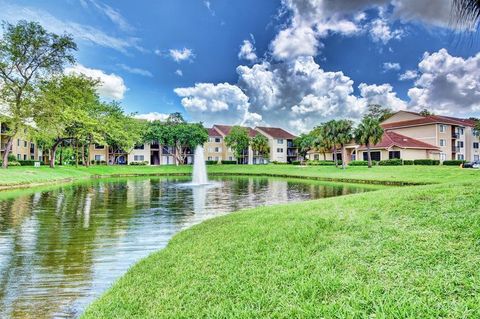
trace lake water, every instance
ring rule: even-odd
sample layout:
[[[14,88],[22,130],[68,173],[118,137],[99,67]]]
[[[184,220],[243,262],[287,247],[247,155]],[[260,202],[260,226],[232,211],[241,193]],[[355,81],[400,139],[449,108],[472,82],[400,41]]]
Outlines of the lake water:
[[[181,184],[188,180],[180,178],[147,178],[109,179],[52,188],[0,194],[0,318],[77,318],[88,304],[100,295],[133,264],[153,252],[166,246],[170,238],[179,231],[207,219],[244,208],[344,195],[374,189],[365,186],[267,178],[224,177],[215,179],[216,187],[187,187]]]

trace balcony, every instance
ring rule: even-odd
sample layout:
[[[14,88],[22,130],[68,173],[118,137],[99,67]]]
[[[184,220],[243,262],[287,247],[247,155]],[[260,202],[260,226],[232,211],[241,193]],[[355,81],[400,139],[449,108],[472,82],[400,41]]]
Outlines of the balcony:
[[[287,152],[287,156],[290,157],[296,157],[298,154],[299,153],[295,150],[296,151],[292,150],[288,150]]]
[[[452,146],[452,152],[457,153],[461,151],[461,148],[460,147]]]
[[[457,133],[453,133],[452,131],[452,139],[456,139],[460,138],[460,135]]]

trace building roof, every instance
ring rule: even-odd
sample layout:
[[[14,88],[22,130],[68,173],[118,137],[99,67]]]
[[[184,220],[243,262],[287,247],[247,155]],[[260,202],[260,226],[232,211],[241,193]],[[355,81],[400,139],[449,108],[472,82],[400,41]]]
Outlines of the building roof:
[[[432,145],[409,137],[390,131],[385,131],[382,137],[382,139],[379,143],[369,148],[374,149],[387,149],[396,146],[402,148],[429,149],[432,150],[438,150],[438,147]],[[358,150],[367,150],[366,146],[361,146]]]
[[[212,127],[215,128],[224,135],[228,135],[230,132],[233,126],[225,125],[216,125],[216,124]],[[254,137],[259,133],[252,128],[241,126],[249,131],[248,132],[249,137]]]
[[[208,133],[208,136],[211,137],[219,137],[222,135],[214,128],[209,128],[207,129]]]
[[[464,119],[446,116],[432,115],[428,115],[418,119],[401,121],[381,124],[384,129],[389,129],[403,127],[415,126],[433,124],[445,124],[461,126],[468,126],[475,127],[475,121],[468,119]],[[409,112],[407,113],[415,114],[421,116],[419,113]]]
[[[256,129],[258,129],[264,132],[269,135],[273,138],[288,139],[295,139],[296,137],[297,136],[293,135],[290,133],[281,128],[273,127],[256,127]]]

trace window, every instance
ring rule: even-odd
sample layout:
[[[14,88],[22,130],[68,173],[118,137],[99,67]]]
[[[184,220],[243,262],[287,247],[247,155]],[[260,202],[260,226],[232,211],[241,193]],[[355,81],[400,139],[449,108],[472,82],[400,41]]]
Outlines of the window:
[[[40,155],[38,159],[41,163],[43,160],[43,156]]]
[[[17,139],[17,145],[19,148],[20,144],[20,139]]]
[[[215,139],[215,143],[220,143],[221,142],[221,138],[217,137]]]
[[[23,156],[23,160],[27,160],[27,155],[25,153]]]
[[[95,155],[95,161],[102,161],[103,160],[103,156],[101,155]]]
[[[24,147],[27,148],[27,141],[24,141]]]
[[[440,139],[440,145],[441,147],[446,146],[446,140],[444,139]]]
[[[446,125],[440,124],[439,127],[439,131],[443,133],[444,132],[446,132]]]
[[[95,149],[104,149],[104,145],[95,144]]]
[[[314,160],[319,160],[319,154],[314,154]]]
[[[277,153],[283,153],[283,148],[277,148]]]
[[[284,140],[282,139],[277,139],[277,144],[283,144],[284,142]]]
[[[371,159],[375,161],[380,161],[381,159],[381,153],[378,151],[373,151],[369,154],[371,154]],[[368,152],[363,152],[363,160],[366,161],[368,160]]]
[[[464,133],[464,128],[458,128],[458,133],[459,135],[463,135]]]
[[[473,148],[476,149],[480,148],[479,147],[479,143],[478,142],[474,142],[473,144]]]
[[[464,160],[464,155],[462,154],[457,154],[457,160]]]
[[[219,162],[217,161],[219,161],[219,157],[217,155],[215,158],[215,161]]]
[[[473,135],[478,137],[479,135],[480,137],[480,131],[476,130],[478,129],[473,129],[472,134],[473,132]]]
[[[400,153],[400,151],[389,151],[389,159],[399,159],[401,158]]]
[[[464,142],[462,141],[457,141],[457,147],[459,148],[463,148],[464,146]]]
[[[17,159],[20,160],[21,160],[22,156],[21,158],[21,154],[17,154]]]
[[[232,161],[233,159],[233,157],[231,156],[229,156],[229,160]]]
[[[215,147],[215,152],[218,153],[222,152],[222,148],[220,147]]]
[[[144,155],[134,155],[134,161],[144,161]]]
[[[136,145],[135,144],[134,149],[139,150],[143,150],[144,148],[144,144],[138,144],[140,145]]]
[[[210,156],[206,159],[210,161],[212,160],[212,157]]]
[[[31,155],[31,158],[29,159],[34,160],[35,159],[34,155]]]
[[[474,155],[474,161],[479,161],[480,160],[480,156],[478,155]]]
[[[442,162],[446,160],[446,153],[440,153],[440,159]]]

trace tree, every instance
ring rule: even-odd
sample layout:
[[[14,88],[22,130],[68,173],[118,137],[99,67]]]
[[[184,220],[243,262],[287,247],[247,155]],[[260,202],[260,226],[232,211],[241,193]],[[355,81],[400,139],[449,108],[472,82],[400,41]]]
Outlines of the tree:
[[[250,140],[250,144],[253,151],[255,151],[262,157],[268,159],[269,157],[270,152],[270,148],[268,140],[265,136],[261,134],[258,134]]]
[[[312,133],[313,131],[307,134],[302,134],[294,140],[294,144],[298,149],[299,154],[302,158],[306,158],[307,154],[310,150],[314,148],[315,144],[315,137]]]
[[[353,138],[353,122],[349,120],[341,120],[337,121],[337,143],[340,144],[342,153],[342,169],[346,169],[346,159],[345,146],[346,144],[351,142]]]
[[[241,157],[242,158],[244,154],[244,151],[248,149],[249,144],[249,140],[248,131],[246,128],[239,126],[233,126],[229,134],[225,138],[225,143],[227,147],[231,148],[237,160],[238,164]]]
[[[0,102],[5,105],[4,116],[1,120],[8,124],[7,141],[4,153],[2,167],[8,168],[8,155],[11,150],[14,137],[21,129],[29,129],[27,123],[34,116],[32,105],[36,91],[36,87],[39,81],[48,77],[53,74],[61,72],[65,64],[75,62],[71,51],[76,50],[76,45],[71,36],[65,35],[60,36],[56,34],[47,32],[41,25],[35,22],[20,21],[16,24],[3,23],[3,35],[0,41]]]
[[[427,116],[434,115],[432,112],[425,108],[426,109],[424,109],[418,113],[422,116],[426,116],[425,117]]]
[[[369,116],[365,116],[362,121],[358,126],[355,131],[355,138],[356,142],[362,145],[365,145],[367,149],[368,163],[368,167],[370,168],[372,167],[371,154],[370,147],[380,142],[382,138],[384,132],[378,120]]]
[[[35,133],[36,139],[40,141],[45,149],[50,149],[51,153],[50,167],[54,169],[57,149],[60,145],[66,142],[71,142],[85,135],[92,140],[97,140],[102,141],[104,136],[98,131],[106,123],[99,119],[101,104],[96,89],[98,82],[82,76],[68,75],[70,76],[56,76],[39,84],[39,92],[33,104],[34,113],[33,118],[38,128]]]
[[[333,147],[333,141],[329,135],[327,134],[327,130],[328,128],[326,124],[327,123],[323,123],[316,127],[310,132],[310,136],[311,134],[313,138],[313,143],[312,147],[319,152],[323,154],[324,160],[326,160],[326,154],[327,152],[331,152]]]
[[[378,104],[371,104],[367,106],[367,111],[365,115],[365,116],[370,117],[376,119],[380,122],[382,122],[392,116],[393,113],[391,109]]]
[[[330,145],[333,150],[333,159],[335,163],[335,166],[338,167],[337,154],[337,147],[339,143],[339,139],[338,130],[339,126],[338,121],[334,120],[330,120],[322,125],[323,129],[323,131],[322,131],[324,143]]]
[[[184,163],[189,149],[192,150],[199,145],[203,145],[208,139],[208,133],[201,123],[186,123],[180,113],[173,113],[164,121],[154,121],[149,123],[144,139],[148,141],[157,141],[161,144],[173,147],[174,151],[170,155],[174,156],[178,165],[180,163]]]

